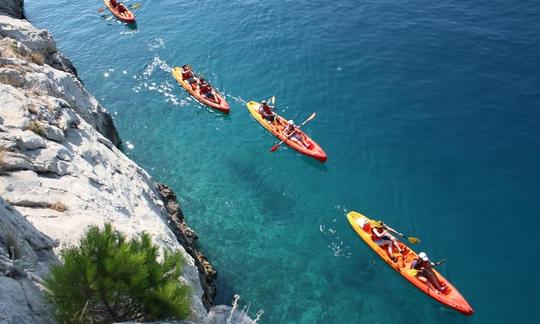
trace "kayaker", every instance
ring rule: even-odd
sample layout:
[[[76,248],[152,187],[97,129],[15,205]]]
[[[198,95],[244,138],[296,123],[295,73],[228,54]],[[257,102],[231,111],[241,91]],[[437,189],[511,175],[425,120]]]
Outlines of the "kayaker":
[[[216,100],[215,99],[212,88],[204,78],[199,79],[201,83],[200,87],[200,91],[201,95],[205,96],[210,99],[212,100]]]
[[[299,144],[303,145],[304,147],[309,148],[309,144],[305,142],[304,137],[296,130],[298,129],[295,125],[293,120],[288,120],[287,124],[283,130],[283,135],[294,141]]]
[[[274,123],[276,119],[276,115],[273,111],[273,107],[269,106],[265,99],[262,102],[261,100],[261,104],[259,107],[259,113],[261,114],[262,118],[273,123]]]
[[[389,231],[396,232],[396,231],[385,224],[381,221],[377,221],[371,231],[372,233],[372,239],[376,244],[382,248],[387,248],[388,254],[390,258],[391,258],[393,262],[397,262],[397,258],[394,255],[392,246],[395,246],[399,253],[402,253],[399,243],[395,237],[389,233]]]
[[[189,67],[187,64],[182,66],[182,79],[189,83],[193,80],[194,76],[193,72],[190,65]]]
[[[425,252],[420,252],[415,260],[411,264],[411,269],[415,269],[418,270],[417,276],[418,274],[426,278],[433,287],[439,291],[444,294],[448,292],[448,287],[439,281],[437,276],[433,270],[434,263],[431,262]]]

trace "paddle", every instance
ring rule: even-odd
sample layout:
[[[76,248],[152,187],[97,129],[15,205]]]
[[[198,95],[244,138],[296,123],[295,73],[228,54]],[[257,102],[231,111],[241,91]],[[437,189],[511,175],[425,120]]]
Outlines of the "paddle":
[[[410,276],[416,276],[418,274],[419,270],[412,268],[411,269],[407,269],[406,274]],[[447,261],[445,260],[447,259],[443,259],[433,264],[432,266],[437,266]]]
[[[382,224],[385,228],[401,237],[408,239],[409,242],[415,244],[420,243],[420,241],[418,238],[414,237],[410,237],[406,236],[403,234],[390,227],[381,221],[373,221],[372,219],[371,223],[376,225],[377,223]]]
[[[408,239],[409,242],[413,244],[421,243],[420,242],[420,240],[418,238],[414,237],[409,237],[402,234],[403,233],[395,232],[393,230],[393,232],[402,237]]]
[[[304,122],[297,127],[296,128],[292,133],[288,135],[286,139],[288,139],[293,136],[298,129],[308,122],[315,118],[316,114],[316,112],[313,112]],[[271,152],[273,152],[285,141],[283,140],[273,146],[270,151]]]

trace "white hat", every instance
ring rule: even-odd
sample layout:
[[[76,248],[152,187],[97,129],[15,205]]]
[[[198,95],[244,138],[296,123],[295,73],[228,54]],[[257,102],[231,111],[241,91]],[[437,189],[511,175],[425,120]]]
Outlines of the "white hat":
[[[288,123],[289,125],[293,125],[294,126],[295,125],[293,120],[289,120]]]
[[[266,100],[262,100],[261,103],[262,104],[266,104],[267,103]]]
[[[420,252],[418,255],[418,257],[424,261],[428,261],[429,260],[426,253],[424,252]]]

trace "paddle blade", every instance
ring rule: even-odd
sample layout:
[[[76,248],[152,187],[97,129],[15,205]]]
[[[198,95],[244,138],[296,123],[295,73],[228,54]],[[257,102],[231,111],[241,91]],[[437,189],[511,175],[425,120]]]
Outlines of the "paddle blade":
[[[274,145],[274,147],[273,145],[270,151],[271,152],[273,152],[277,150],[279,146],[280,143],[277,144]]]
[[[102,13],[104,10],[104,8],[99,8],[98,11],[100,13]]]
[[[140,3],[136,3],[131,6],[132,9],[136,9],[140,8],[141,4]]]
[[[275,103],[275,96],[273,96],[269,99],[270,105],[274,105]]]
[[[311,120],[315,118],[316,116],[316,112],[313,112],[311,116],[310,114],[310,116],[306,121],[306,122]]]
[[[420,240],[418,238],[414,237],[408,237],[409,242],[415,244],[420,243]]]

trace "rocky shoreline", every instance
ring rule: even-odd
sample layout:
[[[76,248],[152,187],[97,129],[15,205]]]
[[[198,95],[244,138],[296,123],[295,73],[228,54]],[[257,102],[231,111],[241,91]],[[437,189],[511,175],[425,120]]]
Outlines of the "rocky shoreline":
[[[227,306],[213,307],[216,272],[203,253],[196,248],[197,235],[186,223],[175,193],[165,185],[155,183],[148,174],[119,150],[121,142],[110,114],[84,88],[72,63],[57,50],[53,37],[48,31],[37,29],[24,19],[23,0],[0,0],[0,206],[0,322],[48,323],[39,288],[50,266],[59,262],[56,256],[62,248],[76,244],[88,226],[111,222],[115,228],[130,237],[147,231],[161,248],[183,251],[186,261],[182,279],[192,287],[192,316],[188,319],[197,323],[206,322],[205,318],[223,319]],[[15,253],[14,247],[22,247],[20,253]]]
[[[171,229],[180,243],[185,249],[188,254],[195,260],[195,264],[199,271],[201,283],[204,293],[202,300],[207,310],[214,304],[213,299],[216,293],[215,281],[217,274],[212,265],[203,253],[195,247],[195,242],[199,236],[186,224],[183,213],[177,200],[176,195],[173,190],[163,184],[158,184],[157,187],[160,191],[171,221],[169,223]]]

